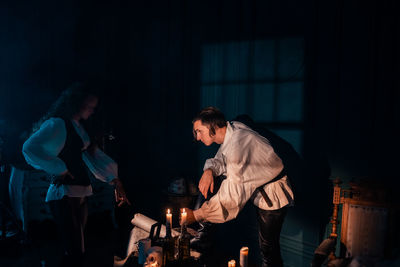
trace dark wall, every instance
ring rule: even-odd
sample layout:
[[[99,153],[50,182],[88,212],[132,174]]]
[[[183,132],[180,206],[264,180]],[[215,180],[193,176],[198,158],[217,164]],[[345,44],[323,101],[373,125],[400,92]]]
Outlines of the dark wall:
[[[39,118],[61,91],[73,81],[90,77],[97,79],[110,89],[104,91],[101,115],[107,132],[112,131],[117,139],[108,144],[108,152],[120,163],[120,174],[134,203],[150,215],[158,216],[161,198],[159,193],[173,176],[183,175],[197,182],[201,163],[197,158],[199,145],[192,142],[191,129],[191,118],[200,108],[200,82],[201,48],[203,44],[290,37],[301,37],[305,39],[304,155],[309,167],[309,176],[303,187],[310,203],[323,212],[329,204],[318,202],[314,199],[329,199],[331,194],[326,188],[329,176],[354,177],[366,176],[379,180],[395,182],[396,158],[388,155],[394,150],[399,116],[399,20],[394,7],[395,1],[370,1],[361,5],[355,1],[205,1],[166,1],[49,1],[18,3],[2,3],[0,11],[0,58],[0,134],[6,141],[6,161],[21,162],[20,147],[32,123]],[[314,231],[312,214],[299,212],[296,216],[307,218],[310,231]],[[318,242],[319,233],[310,240]]]
[[[307,102],[310,135],[325,145],[333,171],[333,175],[346,176],[364,176],[385,177],[394,175],[394,158],[389,156],[390,148],[397,143],[395,135],[399,119],[399,81],[395,78],[399,73],[399,20],[395,14],[395,1],[371,1],[359,6],[356,1],[333,1],[330,3],[316,4],[317,15],[313,24],[314,30],[309,60],[309,85],[310,93]]]

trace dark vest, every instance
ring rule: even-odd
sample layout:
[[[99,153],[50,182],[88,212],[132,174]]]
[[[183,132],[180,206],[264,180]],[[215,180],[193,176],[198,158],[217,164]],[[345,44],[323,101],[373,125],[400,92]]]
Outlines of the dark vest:
[[[84,146],[83,142],[81,138],[76,131],[72,123],[69,119],[63,119],[65,123],[66,131],[66,139],[65,144],[58,157],[62,159],[66,165],[68,170],[74,177],[74,179],[66,179],[62,184],[73,185],[81,185],[85,186],[90,185],[90,179],[88,174],[88,170],[82,158],[82,150]]]

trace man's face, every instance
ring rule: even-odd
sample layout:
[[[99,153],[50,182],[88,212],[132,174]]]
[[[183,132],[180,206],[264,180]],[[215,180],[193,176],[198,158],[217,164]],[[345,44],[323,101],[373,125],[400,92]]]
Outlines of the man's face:
[[[193,131],[195,135],[196,140],[199,141],[200,141],[206,145],[206,146],[210,146],[214,141],[215,143],[215,135],[211,136],[210,137],[210,132],[209,128],[205,125],[202,124],[201,120],[198,120],[193,123]]]

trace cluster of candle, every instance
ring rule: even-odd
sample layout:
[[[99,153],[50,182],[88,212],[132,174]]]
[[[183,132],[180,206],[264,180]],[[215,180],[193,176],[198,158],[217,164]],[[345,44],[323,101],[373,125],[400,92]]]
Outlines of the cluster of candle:
[[[182,210],[180,218],[181,230],[179,236],[172,236],[172,214],[170,209],[167,209],[166,218],[166,228],[165,245],[166,261],[172,262],[176,260],[181,261],[190,259],[190,236],[187,232],[187,213],[185,209]]]
[[[247,247],[242,247],[240,250],[240,267],[248,267],[248,256],[249,248]],[[172,228],[172,214],[170,210],[171,209],[167,209],[166,218],[166,226]],[[181,225],[185,225],[187,220],[187,213],[185,209],[183,207],[181,214],[181,219],[180,223]],[[234,260],[230,260],[228,263],[228,267],[236,267],[236,261]]]
[[[172,214],[170,210],[171,209],[167,209],[166,218],[166,223],[168,226],[168,223],[171,228],[172,226]],[[181,214],[181,222],[179,223],[183,224],[186,223],[187,219],[187,213],[185,209],[186,208],[183,208]]]
[[[242,247],[240,250],[240,267],[248,267],[248,254],[249,248],[247,247]],[[235,267],[236,265],[236,261],[234,260],[230,260],[228,263],[228,267]]]

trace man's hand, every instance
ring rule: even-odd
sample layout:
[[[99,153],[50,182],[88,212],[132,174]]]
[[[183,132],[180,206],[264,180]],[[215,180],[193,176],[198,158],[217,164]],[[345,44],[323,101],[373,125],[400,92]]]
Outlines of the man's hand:
[[[125,203],[129,205],[131,205],[131,204],[126,195],[125,191],[121,182],[120,179],[117,178],[110,182],[115,186],[114,195],[115,193],[115,200],[117,204],[118,207],[120,207]]]
[[[212,194],[214,190],[214,179],[213,174],[211,169],[208,169],[204,171],[202,176],[199,182],[199,186],[198,187],[203,196],[207,199],[208,189]]]
[[[195,218],[192,210],[188,208],[185,208],[185,210],[187,214],[186,222],[188,226],[189,225],[197,221],[196,220]],[[180,224],[182,224],[181,222],[180,220]]]

